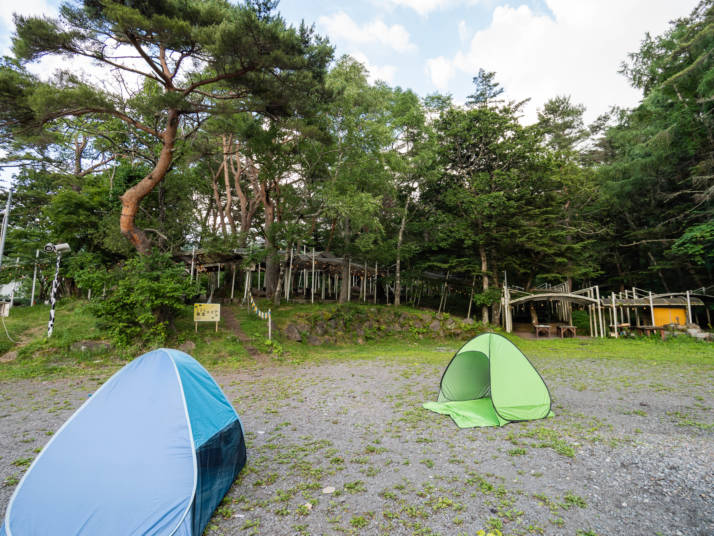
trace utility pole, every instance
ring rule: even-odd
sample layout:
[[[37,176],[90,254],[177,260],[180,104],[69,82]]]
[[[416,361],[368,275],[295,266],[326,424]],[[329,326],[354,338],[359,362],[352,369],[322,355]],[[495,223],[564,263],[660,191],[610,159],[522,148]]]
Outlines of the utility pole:
[[[0,268],[2,265],[2,263],[8,223],[11,206],[12,192],[13,194],[12,188],[8,190],[8,196],[2,224],[2,229],[0,233]]]
[[[36,252],[35,264],[34,268],[32,288],[31,297],[31,301],[30,306],[34,306],[35,302],[35,292],[36,286],[37,270],[37,266],[39,255],[39,249],[37,249]]]

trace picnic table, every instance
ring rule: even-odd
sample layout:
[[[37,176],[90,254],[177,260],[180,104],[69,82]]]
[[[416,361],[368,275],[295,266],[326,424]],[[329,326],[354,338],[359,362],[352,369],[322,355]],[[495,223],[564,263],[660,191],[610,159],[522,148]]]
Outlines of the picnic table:
[[[631,327],[630,323],[620,323],[616,324],[608,324],[611,331],[611,336],[615,336],[615,333],[622,334],[627,334]]]
[[[570,325],[557,325],[557,331],[561,338],[571,337],[574,338],[576,337],[576,326]]]
[[[637,334],[642,335],[648,336],[653,334],[660,333],[662,339],[664,340],[665,336],[665,329],[663,326],[641,325],[639,326],[633,326],[632,328]]]
[[[536,336],[536,338],[539,338],[542,334],[549,338],[550,332],[550,330],[551,326],[547,324],[534,324],[534,328]]]

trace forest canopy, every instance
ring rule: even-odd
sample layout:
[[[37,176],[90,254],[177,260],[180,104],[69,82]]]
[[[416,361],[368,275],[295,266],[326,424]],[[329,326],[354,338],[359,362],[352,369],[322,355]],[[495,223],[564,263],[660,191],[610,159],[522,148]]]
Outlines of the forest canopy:
[[[487,322],[504,276],[527,289],[542,283],[568,282],[573,287],[596,283],[613,290],[636,287],[667,291],[711,285],[714,265],[714,1],[703,0],[689,16],[673,21],[661,36],[644,36],[639,49],[624,59],[620,72],[643,94],[638,107],[613,110],[590,125],[584,121],[585,105],[556,94],[539,109],[536,123],[523,124],[523,102],[509,101],[494,72],[474,72],[472,95],[462,105],[439,93],[422,98],[409,89],[369,82],[364,65],[347,56],[335,58],[333,46],[309,26],[291,27],[278,14],[276,1],[252,0],[236,5],[225,0],[132,2],[87,0],[63,2],[57,19],[17,16],[12,55],[0,62],[0,143],[4,166],[13,169],[14,204],[4,256],[32,263],[38,244],[68,241],[74,253],[65,271],[87,287],[87,269],[105,270],[155,250],[169,255],[195,248],[218,252],[253,246],[265,267],[265,293],[275,296],[288,249],[314,248],[347,259],[389,267],[397,304],[405,281],[427,270],[456,274],[479,283],[473,299]],[[41,80],[26,67],[46,56],[90,59],[101,79],[64,70]]]

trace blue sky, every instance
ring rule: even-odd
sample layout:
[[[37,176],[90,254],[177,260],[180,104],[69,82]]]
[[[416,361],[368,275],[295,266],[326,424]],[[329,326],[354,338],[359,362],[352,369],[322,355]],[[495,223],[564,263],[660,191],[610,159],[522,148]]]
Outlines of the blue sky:
[[[471,80],[480,67],[494,71],[511,99],[532,99],[525,111],[524,122],[534,121],[537,111],[547,99],[557,95],[571,95],[574,101],[586,105],[586,120],[593,120],[613,105],[632,107],[639,101],[639,95],[617,71],[628,52],[636,51],[646,31],[659,35],[667,28],[669,20],[689,14],[698,0],[360,0],[282,0],[277,9],[289,23],[298,25],[302,20],[315,25],[317,32],[328,37],[335,46],[337,55],[350,54],[367,66],[373,79],[383,79],[390,84],[412,89],[423,97],[433,92],[450,93],[457,102],[463,102],[471,90]],[[12,12],[56,14],[57,0],[5,0],[0,3],[0,53],[7,54],[10,40]]]
[[[494,9],[507,1],[455,2],[442,2],[443,7],[438,7],[439,2],[414,2],[413,5],[421,6],[421,12],[408,5],[399,5],[386,1],[318,1],[282,0],[278,9],[288,22],[298,25],[301,20],[315,24],[318,33],[328,36],[336,48],[337,56],[346,53],[357,55],[361,61],[365,56],[373,70],[373,78],[387,77],[390,84],[410,88],[423,95],[437,91],[451,93],[461,101],[470,93],[473,74],[463,74],[450,80],[447,87],[437,87],[425,71],[427,58],[454,57],[476,31],[488,29]],[[532,12],[548,16],[553,16],[543,0],[532,0],[519,3],[528,7]],[[390,41],[388,29],[403,28],[409,38],[405,47],[399,39],[401,32],[394,32]],[[339,30],[351,30],[348,20],[352,21],[365,38],[356,40],[353,33]],[[431,4],[438,6],[433,9],[424,11]],[[376,38],[380,33],[383,37],[382,41]]]

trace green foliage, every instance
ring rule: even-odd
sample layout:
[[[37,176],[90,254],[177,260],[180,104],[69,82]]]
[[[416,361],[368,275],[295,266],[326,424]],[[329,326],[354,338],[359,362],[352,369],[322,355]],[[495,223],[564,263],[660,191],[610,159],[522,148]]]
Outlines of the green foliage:
[[[174,264],[167,254],[154,252],[149,255],[142,255],[131,258],[108,274],[107,297],[94,303],[94,309],[100,320],[100,325],[107,330],[118,346],[125,347],[135,344],[160,345],[164,343],[179,311],[183,308],[186,297],[191,295],[195,290],[182,265]]]
[[[622,276],[613,279],[613,283],[645,287],[673,285],[676,289],[703,285],[703,280],[711,281],[710,254],[712,242],[714,155],[712,144],[714,97],[712,47],[714,43],[714,8],[709,1],[698,3],[689,16],[677,19],[659,36],[646,35],[637,52],[631,54],[622,70],[634,86],[642,91],[643,99],[635,109],[614,114],[613,123],[599,143],[605,163],[599,170],[605,196],[602,217],[610,226],[619,243],[603,250],[603,266],[606,273],[633,274],[625,283]]]
[[[79,253],[69,256],[65,261],[67,266],[66,271],[67,275],[73,279],[78,288],[85,290],[91,290],[95,297],[101,295],[108,280],[109,273],[102,264],[100,257],[96,254],[85,251],[80,251]]]
[[[714,220],[690,227],[674,244],[671,249],[674,254],[681,255],[689,259],[693,263],[711,268],[714,264]]]
[[[589,314],[587,310],[574,309],[572,312],[572,323],[577,329],[580,334],[587,334],[590,327]]]
[[[478,293],[474,293],[473,300],[474,305],[491,305],[497,302],[500,298],[501,294],[501,290],[498,288],[490,288],[484,292]]]

